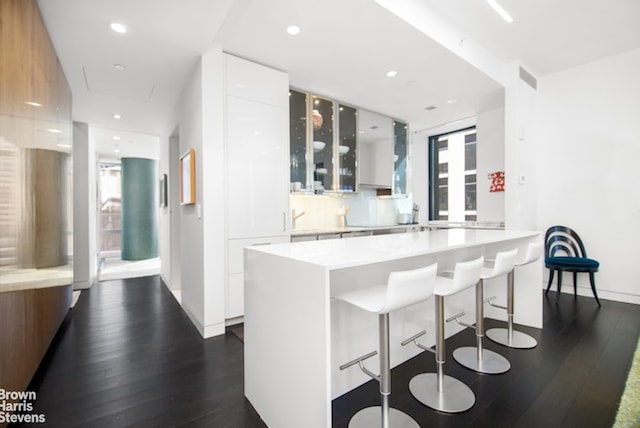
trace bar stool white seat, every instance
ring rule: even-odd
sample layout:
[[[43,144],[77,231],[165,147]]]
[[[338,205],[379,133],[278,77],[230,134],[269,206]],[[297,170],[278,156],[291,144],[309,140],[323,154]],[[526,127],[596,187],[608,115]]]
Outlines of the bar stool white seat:
[[[389,313],[395,310],[415,304],[425,300],[432,296],[437,273],[437,263],[423,268],[413,270],[390,273],[386,285],[376,285],[363,289],[337,294],[335,298],[349,303],[366,311],[379,314],[379,332],[380,372],[379,377],[366,369],[363,364],[364,360],[377,354],[375,351],[340,366],[341,371],[357,363],[368,376],[379,381],[381,406],[368,407],[357,412],[351,419],[349,423],[350,428],[364,427],[368,428],[379,426],[384,428],[393,427],[419,427],[418,423],[406,413],[389,406],[389,397],[391,393],[391,378],[389,332]]]
[[[510,368],[510,363],[506,358],[495,352],[483,348],[484,324],[484,281],[490,279],[502,276],[507,274],[514,269],[517,255],[517,248],[509,251],[499,252],[496,255],[495,263],[492,269],[483,267],[481,275],[476,287],[476,320],[475,327],[462,323],[458,320],[459,316],[455,317],[457,322],[468,327],[475,328],[476,336],[476,347],[463,347],[456,349],[453,353],[454,359],[461,365],[477,372],[489,374],[497,374],[507,372]]]
[[[476,285],[479,281],[483,262],[483,257],[471,261],[456,263],[452,279],[438,275],[434,291],[435,301],[436,340],[435,351],[418,343],[417,338],[426,333],[423,331],[403,342],[403,346],[412,341],[420,348],[434,353],[437,367],[437,373],[424,373],[416,375],[410,380],[409,387],[412,394],[417,400],[429,407],[442,412],[455,413],[466,411],[475,404],[475,395],[469,387],[459,380],[444,374],[443,367],[445,360],[445,341],[444,298]]]
[[[507,324],[507,328],[493,328],[486,331],[486,336],[492,341],[512,348],[525,349],[529,349],[537,346],[537,342],[534,338],[527,334],[513,329],[514,307],[514,284],[515,268],[507,275],[507,306],[505,307],[494,304],[490,299],[489,303],[491,306],[506,310],[508,315]],[[525,257],[521,260],[516,262],[515,266],[521,266],[532,263],[541,257],[543,247],[541,243],[533,242],[528,245]]]

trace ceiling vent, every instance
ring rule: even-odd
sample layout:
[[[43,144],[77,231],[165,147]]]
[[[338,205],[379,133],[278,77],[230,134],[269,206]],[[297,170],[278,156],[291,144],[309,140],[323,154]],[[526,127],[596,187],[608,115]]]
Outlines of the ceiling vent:
[[[430,106],[426,107],[425,106],[425,110],[430,111],[435,110],[437,107],[433,105]]]
[[[142,78],[138,78],[130,73],[126,73],[113,69],[105,71],[83,67],[83,70],[87,89],[92,92],[144,102],[149,102],[153,95],[155,85],[147,79]]]
[[[522,80],[530,86],[535,90],[537,89],[537,81],[535,77],[530,73],[520,66],[519,69],[519,76],[521,80]]]

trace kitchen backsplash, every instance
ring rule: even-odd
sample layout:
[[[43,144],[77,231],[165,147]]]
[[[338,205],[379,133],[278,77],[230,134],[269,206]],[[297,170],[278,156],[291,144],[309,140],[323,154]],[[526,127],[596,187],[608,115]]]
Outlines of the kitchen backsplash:
[[[310,230],[334,228],[340,226],[340,215],[346,211],[346,226],[390,226],[398,224],[398,213],[412,213],[412,197],[391,197],[387,196],[377,197],[375,190],[363,190],[355,194],[331,194],[317,195],[301,193],[291,193],[290,198],[291,217],[297,216],[294,230]]]

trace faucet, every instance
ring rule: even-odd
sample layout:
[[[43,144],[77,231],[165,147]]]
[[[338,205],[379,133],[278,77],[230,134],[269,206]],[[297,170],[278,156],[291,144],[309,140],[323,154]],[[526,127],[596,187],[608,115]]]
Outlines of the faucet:
[[[297,214],[295,209],[293,209],[291,219],[292,217],[292,229],[296,230],[296,220],[305,214],[304,210]]]
[[[347,225],[346,216],[350,210],[350,207],[344,207],[344,206],[338,209],[338,225],[341,227],[346,227]]]

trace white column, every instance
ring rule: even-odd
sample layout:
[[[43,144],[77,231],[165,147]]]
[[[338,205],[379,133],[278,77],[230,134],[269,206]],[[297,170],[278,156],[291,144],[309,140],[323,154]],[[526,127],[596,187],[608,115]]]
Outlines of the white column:
[[[97,273],[97,209],[96,198],[97,182],[95,144],[90,137],[88,123],[73,122],[73,251],[74,289],[87,289],[96,281]]]

